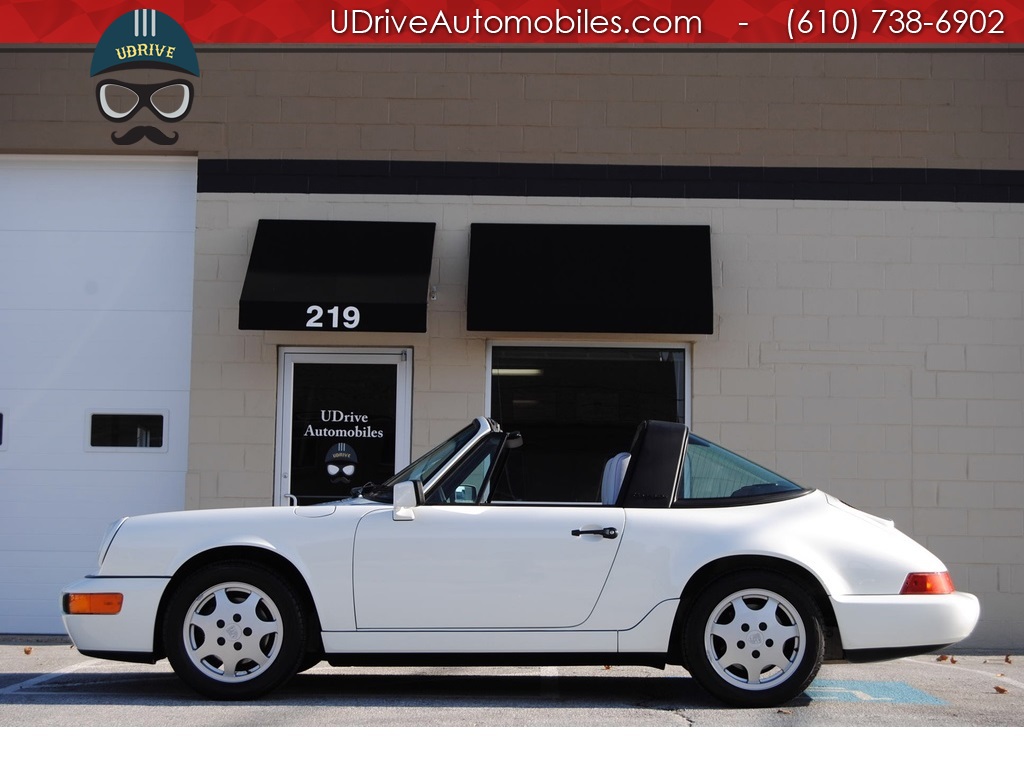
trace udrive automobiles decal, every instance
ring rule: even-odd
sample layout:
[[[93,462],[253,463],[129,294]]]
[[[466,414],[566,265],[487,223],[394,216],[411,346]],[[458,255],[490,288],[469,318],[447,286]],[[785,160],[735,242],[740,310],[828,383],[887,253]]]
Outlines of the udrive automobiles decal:
[[[368,423],[370,418],[368,415],[340,410],[321,409],[320,414],[322,422],[335,424],[342,423],[343,427],[315,427],[309,423],[303,433],[303,437],[364,438],[384,438],[384,431],[375,428]]]
[[[163,70],[199,77],[199,67],[196,52],[184,29],[171,17],[159,11],[148,9],[139,9],[120,16],[104,31],[95,49],[89,75],[95,77],[112,72],[147,70]],[[146,139],[159,145],[172,145],[178,141],[179,133],[167,134],[155,125],[147,124],[152,116],[163,122],[174,123],[184,119],[192,108],[194,90],[192,81],[180,77],[156,83],[144,83],[108,78],[96,83],[97,104],[103,117],[112,122],[125,123],[144,110],[147,122],[135,124],[120,135],[115,131],[111,133],[111,140],[117,145],[131,145]]]

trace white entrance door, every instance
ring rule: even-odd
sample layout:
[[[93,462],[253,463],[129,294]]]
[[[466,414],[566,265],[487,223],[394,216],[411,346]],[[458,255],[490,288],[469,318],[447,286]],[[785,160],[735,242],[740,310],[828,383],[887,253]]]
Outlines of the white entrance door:
[[[280,373],[275,495],[277,504],[316,504],[350,496],[354,490],[368,482],[380,483],[409,463],[411,438],[411,350],[320,351],[305,349],[283,349],[279,361]]]

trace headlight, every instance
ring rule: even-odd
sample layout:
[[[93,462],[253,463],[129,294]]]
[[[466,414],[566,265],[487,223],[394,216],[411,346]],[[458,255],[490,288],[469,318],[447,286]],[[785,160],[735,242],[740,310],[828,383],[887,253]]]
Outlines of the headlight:
[[[101,567],[111,544],[116,534],[128,517],[124,517],[111,523],[108,527],[101,542],[98,555],[98,566]]]

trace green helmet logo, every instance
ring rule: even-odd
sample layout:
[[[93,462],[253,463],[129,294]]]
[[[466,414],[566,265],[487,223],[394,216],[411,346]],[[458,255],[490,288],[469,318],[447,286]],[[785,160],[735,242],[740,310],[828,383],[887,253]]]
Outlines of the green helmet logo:
[[[90,70],[90,77],[117,69],[139,67],[172,69],[199,76],[199,67],[195,50],[183,28],[171,17],[159,11],[144,9],[127,13],[119,17],[105,30],[95,49]]]
[[[161,69],[199,76],[199,67],[195,50],[184,30],[174,19],[159,11],[147,9],[126,13],[115,20],[104,32],[94,52],[89,76],[95,76],[114,71],[137,69]],[[103,118],[116,123],[126,123],[143,110],[160,121],[169,123],[184,120],[192,107],[194,91],[192,83],[181,77],[161,83],[142,83],[105,78],[96,85],[97,103]],[[130,145],[146,139],[162,146],[177,143],[179,133],[167,134],[155,125],[136,124],[119,136],[115,130],[110,138],[117,145]]]

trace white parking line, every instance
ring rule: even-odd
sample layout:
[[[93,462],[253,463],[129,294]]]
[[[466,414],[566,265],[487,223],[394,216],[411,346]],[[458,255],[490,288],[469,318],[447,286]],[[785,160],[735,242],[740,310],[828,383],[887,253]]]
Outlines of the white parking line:
[[[100,660],[89,660],[65,668],[52,673],[43,674],[25,681],[0,689],[0,695],[17,693],[29,688],[39,685],[58,677],[75,672],[81,669],[104,663]]]
[[[1005,673],[999,673],[973,669],[964,666],[956,665],[948,665],[960,672],[970,672],[980,676],[989,678],[1001,685],[1007,685],[1020,688],[1024,688],[1024,682],[1008,677]],[[907,658],[900,661],[925,665],[933,665],[937,662],[924,661],[919,659]]]

